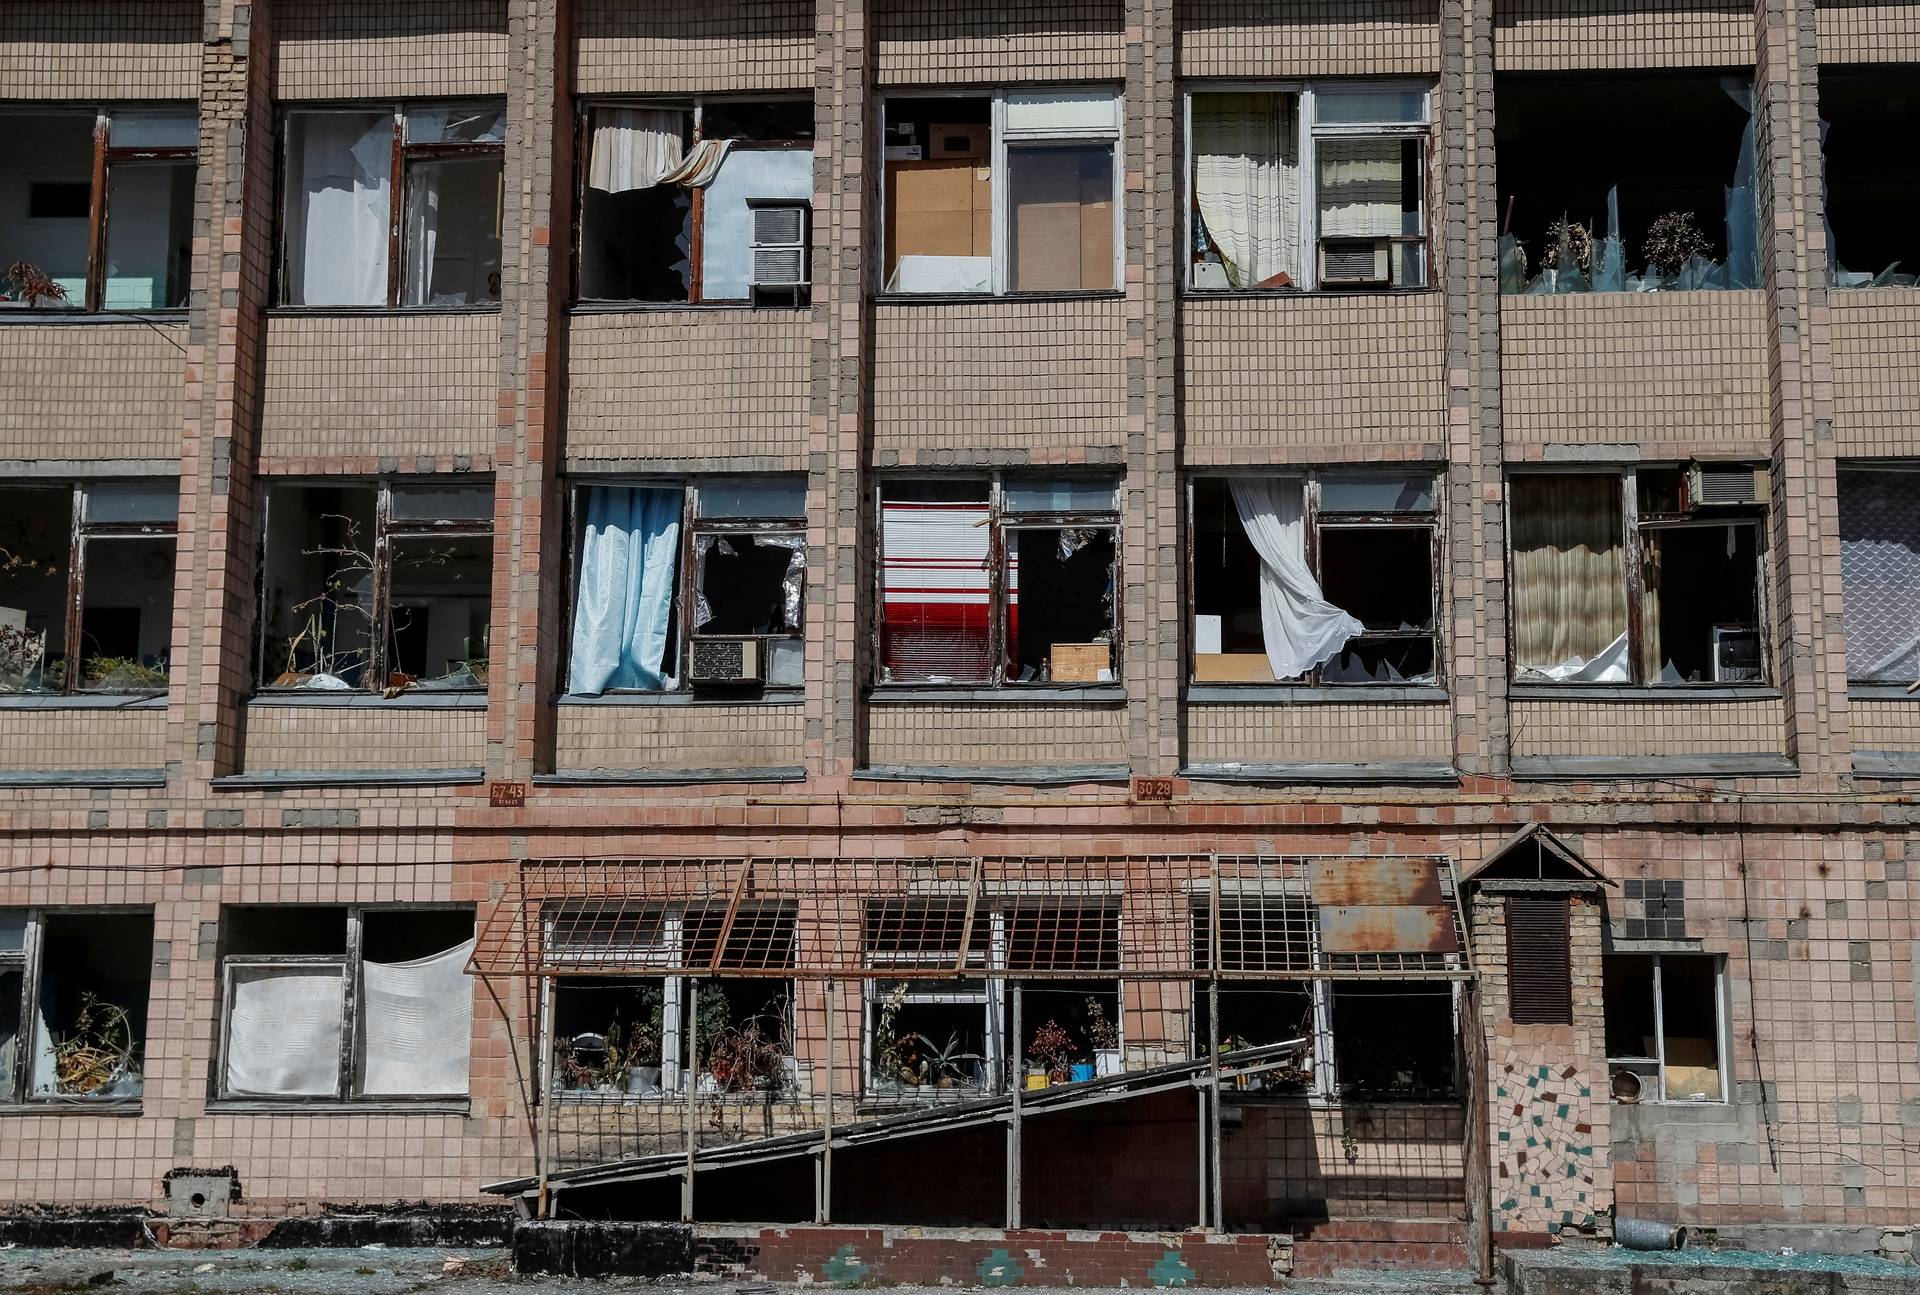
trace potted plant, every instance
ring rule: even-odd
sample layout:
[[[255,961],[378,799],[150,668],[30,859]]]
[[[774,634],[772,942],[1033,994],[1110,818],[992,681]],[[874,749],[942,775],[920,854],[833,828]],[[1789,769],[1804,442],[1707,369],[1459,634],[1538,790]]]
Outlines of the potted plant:
[[[1086,1031],[1093,1050],[1095,1077],[1105,1077],[1120,1074],[1123,1067],[1118,1025],[1107,1016],[1104,1005],[1097,996],[1089,996],[1086,1001]]]
[[[662,1067],[661,1061],[664,997],[659,985],[644,985],[636,993],[637,1018],[628,1031],[625,1053],[627,1065],[625,1090],[632,1095],[648,1095],[660,1092]]]
[[[1049,1019],[1038,1028],[1028,1046],[1027,1053],[1029,1063],[1039,1065],[1050,1083],[1067,1082],[1070,1076],[1070,1068],[1074,1047],[1071,1037],[1057,1021]],[[1036,1087],[1030,1081],[1028,1087]]]
[[[56,1041],[52,1047],[55,1090],[60,1094],[108,1099],[137,1096],[142,1086],[134,1033],[128,1011],[89,992],[83,993],[70,1030]]]

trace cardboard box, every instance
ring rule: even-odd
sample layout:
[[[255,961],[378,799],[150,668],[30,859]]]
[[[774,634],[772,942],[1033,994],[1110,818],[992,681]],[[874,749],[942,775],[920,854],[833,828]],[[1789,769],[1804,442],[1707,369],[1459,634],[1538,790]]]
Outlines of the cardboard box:
[[[991,127],[987,124],[944,124],[936,123],[929,126],[927,157],[935,159],[972,159],[984,162],[989,156]]]
[[[1274,682],[1269,662],[1264,653],[1195,653],[1195,681],[1200,682]]]
[[[1103,681],[1103,673],[1110,676],[1111,654],[1110,644],[1102,642],[1090,643],[1053,643],[1050,648],[1051,678],[1053,683],[1094,683]]]
[[[991,168],[962,160],[930,160],[918,162],[891,162],[886,169],[885,217],[889,280],[902,255],[991,257],[992,233]]]
[[[1077,149],[1048,150],[1032,149],[1010,165],[1012,190],[1010,215],[1014,287],[1028,291],[1109,290],[1115,287],[1111,164],[1097,165],[1094,158]]]
[[[1222,649],[1223,617],[1217,614],[1196,614],[1194,637],[1196,654],[1209,655],[1219,655]]]

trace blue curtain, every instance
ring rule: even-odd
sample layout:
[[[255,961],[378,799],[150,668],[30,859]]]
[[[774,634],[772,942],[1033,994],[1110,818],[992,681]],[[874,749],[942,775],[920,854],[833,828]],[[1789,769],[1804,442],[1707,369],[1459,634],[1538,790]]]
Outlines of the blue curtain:
[[[597,694],[612,689],[660,690],[666,683],[663,666],[679,550],[682,492],[676,489],[595,486],[587,491],[586,530],[580,554],[568,689],[571,694]]]

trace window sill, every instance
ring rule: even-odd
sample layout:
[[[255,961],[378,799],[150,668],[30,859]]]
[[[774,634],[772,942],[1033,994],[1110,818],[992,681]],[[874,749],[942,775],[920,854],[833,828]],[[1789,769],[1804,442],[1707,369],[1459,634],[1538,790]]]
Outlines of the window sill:
[[[1207,684],[1188,684],[1184,698],[1190,703],[1381,704],[1424,704],[1445,703],[1450,699],[1447,690],[1440,685],[1381,685],[1361,684],[1339,685]]]
[[[1125,290],[1097,290],[990,293],[917,293],[879,292],[872,295],[872,303],[878,306],[931,306],[994,303],[998,304],[1125,300]]]
[[[732,301],[704,302],[653,302],[643,301],[585,300],[572,303],[565,309],[568,317],[581,317],[610,315],[708,313],[748,311],[757,314],[805,317],[812,313],[812,304],[796,306],[791,304],[758,304],[745,299]]]
[[[1679,755],[1607,756],[1558,755],[1554,756],[1513,756],[1509,764],[1515,780],[1545,782],[1638,781],[1703,777],[1794,777],[1800,772],[1797,763],[1783,754],[1764,752],[1733,752]]]
[[[110,1116],[122,1118],[136,1118],[144,1114],[140,1099],[127,1101],[99,1102],[49,1100],[51,1101],[0,1104],[0,1117],[33,1116],[66,1116],[77,1115]]]
[[[1847,693],[1849,700],[1883,700],[1902,701],[1920,705],[1920,692],[1910,690],[1909,685],[1900,683],[1849,683]]]
[[[795,705],[804,703],[804,689],[783,687],[759,689],[746,688],[736,691],[616,692],[590,695],[578,694],[559,694],[552,699],[556,706],[628,706]]]
[[[69,309],[13,307],[0,307],[0,328],[12,324],[51,324],[83,326],[101,324],[187,324],[190,312],[185,308],[130,311]]]
[[[95,710],[120,709],[165,710],[166,691],[134,693],[81,692],[77,693],[0,693],[0,709],[43,710]]]
[[[18,789],[44,787],[78,787],[112,789],[159,788],[166,786],[165,770],[156,769],[100,769],[16,771],[0,772],[0,788]]]
[[[1855,750],[1852,769],[1857,777],[1897,781],[1920,780],[1920,752]]]
[[[341,317],[345,318],[441,316],[450,315],[499,315],[502,308],[498,302],[478,305],[419,306],[323,306],[281,305],[269,307],[263,312],[268,318],[289,317]]]
[[[469,1098],[437,1100],[377,1101],[220,1099],[209,1101],[205,1108],[207,1114],[337,1115],[448,1115],[467,1117],[472,1113]]]
[[[1053,705],[1124,705],[1127,699],[1124,686],[1116,684],[1074,685],[1008,685],[999,688],[979,687],[922,686],[909,684],[889,684],[872,687],[864,699],[874,705],[902,705],[961,702],[1006,705],[1030,704]]]
[[[1510,685],[1509,700],[1606,701],[1649,703],[1667,702],[1748,701],[1754,702],[1780,699],[1783,695],[1780,689],[1770,684],[1736,685],[1632,685],[1524,682],[1516,681]]]
[[[437,768],[298,770],[265,770],[222,776],[212,779],[211,786],[217,791],[277,790],[295,788],[342,787],[432,787],[480,784],[485,780],[485,770],[478,766],[448,768]]]
[[[1126,764],[1099,764],[1077,765],[1064,764],[1043,766],[916,765],[879,765],[858,769],[853,773],[854,780],[933,783],[967,783],[1038,786],[1083,783],[1127,783],[1131,770]]]
[[[1436,285],[1415,287],[1382,287],[1341,289],[1317,288],[1308,290],[1292,289],[1242,290],[1209,290],[1182,286],[1181,295],[1184,302],[1290,300],[1304,299],[1363,299],[1385,297],[1418,297],[1438,294],[1440,290]]]
[[[597,769],[557,770],[551,773],[532,775],[532,784],[541,787],[660,786],[734,784],[793,783],[806,781],[805,767],[796,765],[724,769]]]
[[[395,710],[446,709],[485,710],[487,705],[487,693],[481,690],[407,690],[391,699],[358,689],[333,691],[317,690],[271,690],[256,693],[246,701],[247,708],[361,708]]]
[[[1459,781],[1458,771],[1446,760],[1352,763],[1268,763],[1212,762],[1189,764],[1180,768],[1179,775],[1197,782],[1252,784],[1358,785],[1452,784]]]

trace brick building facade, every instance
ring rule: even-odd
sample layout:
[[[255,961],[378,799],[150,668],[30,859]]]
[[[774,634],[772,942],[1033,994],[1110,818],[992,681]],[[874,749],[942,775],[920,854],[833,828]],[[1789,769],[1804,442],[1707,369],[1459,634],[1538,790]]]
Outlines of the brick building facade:
[[[46,658],[0,698],[0,995],[19,994],[10,1091],[0,1095],[0,1191],[12,1203],[161,1205],[171,1167],[235,1165],[243,1212],[269,1218],[341,1201],[460,1200],[529,1169],[524,1065],[549,1053],[522,982],[474,986],[467,1093],[379,1100],[351,1028],[329,1100],[260,1101],[231,1085],[233,970],[245,951],[345,958],[344,981],[436,951],[404,914],[469,910],[483,926],[529,860],[1116,858],[1433,856],[1461,879],[1488,1064],[1487,1181],[1471,1171],[1460,1100],[1246,1099],[1222,1154],[1229,1225],[1278,1230],[1297,1216],[1455,1219],[1486,1190],[1496,1231],[1604,1233],[1610,1211],[1713,1226],[1813,1224],[1874,1234],[1920,1215],[1920,1042],[1909,871],[1920,749],[1906,659],[1920,598],[1904,506],[1920,468],[1920,291],[1833,255],[1852,236],[1821,141],[1891,129],[1825,94],[1855,77],[1869,110],[1920,63],[1920,18],[1909,4],[1369,0],[1298,7],[1215,0],[1091,0],[963,9],[892,0],[632,4],[624,0],[61,1],[0,13],[0,109],[14,138],[55,140],[77,112],[101,123],[74,165],[7,175],[10,237],[83,236],[64,305],[0,310],[0,513],[73,524],[13,534],[58,613],[0,620]],[[672,303],[582,292],[580,242],[607,228],[603,123],[752,102],[800,105],[781,143],[811,152],[808,291],[695,301],[728,271],[696,238]],[[798,601],[757,646],[782,673],[760,690],[578,688],[584,532],[605,486],[686,509],[673,623],[709,624],[704,571],[749,517],[799,536]],[[1339,530],[1371,520],[1428,543],[1425,628],[1394,612],[1379,638],[1431,644],[1361,658],[1358,676],[1253,682],[1218,637],[1262,633],[1254,602],[1209,614],[1200,536],[1232,537],[1229,481],[1310,480],[1315,572],[1332,591]],[[1190,145],[1198,96],[1244,92],[1320,113],[1287,147],[1319,149],[1321,203],[1283,292],[1210,279]],[[1624,119],[1654,119],[1658,199],[1708,176],[1710,248],[1652,291],[1578,291],[1648,256],[1605,210],[1546,210],[1555,162]],[[959,499],[991,565],[968,642],[997,657],[979,678],[913,670],[897,629],[925,611],[888,572],[896,507]],[[1619,615],[1541,637],[1515,554],[1570,553],[1516,497],[1567,480],[1611,484]],[[911,272],[981,274],[980,292],[902,292],[908,168],[935,163],[921,111],[947,101],[992,199],[990,256],[927,253]],[[289,205],[367,185],[317,175],[316,108],[376,122],[385,297],[345,305],[318,289],[354,217],[314,204],[304,246],[290,252]],[[142,1035],[138,1095],[41,1093],[36,1068],[102,958]],[[132,274],[130,175],[166,161],[134,124],[160,109],[198,110],[172,265]],[[1021,241],[1049,215],[1006,181],[1063,142],[1112,189],[1076,199],[1089,286],[1020,291],[1060,249]],[[1032,534],[1112,546],[1100,625],[1029,661],[1011,595],[1018,549],[1032,626],[1086,590],[1052,585]],[[1568,916],[1565,1019],[1514,1021],[1509,905],[1546,896]],[[1401,224],[1351,289],[1337,287],[1343,149],[1391,173]],[[324,611],[374,590],[353,662],[302,646],[301,558],[366,550]],[[457,243],[479,198],[401,209],[464,165],[496,166],[497,267]],[[156,645],[101,590],[133,571],[165,610]],[[1192,1128],[1144,1113],[1138,1147],[1189,1174]],[[1397,101],[1384,155],[1342,129],[1370,93]],[[1387,472],[1403,500],[1342,514],[1331,494]],[[771,519],[720,501],[744,477],[800,504]],[[1027,489],[1107,494],[1097,507],[1016,515]],[[835,1040],[852,1083],[868,1011],[850,997]],[[1347,585],[1394,584],[1392,549],[1362,548]],[[394,563],[419,551],[467,583],[452,591]],[[1727,116],[1729,146],[1695,144],[1692,113]],[[1721,513],[1701,509],[1711,480],[1756,492]],[[1589,250],[1539,230],[1559,215],[1588,224]],[[1893,559],[1889,574],[1853,563],[1861,530]],[[1530,890],[1503,871],[1517,850],[1545,858]],[[1096,647],[1106,666],[1074,676],[1059,646]],[[348,933],[304,944],[286,929],[319,919]],[[1120,1000],[1129,1038],[1160,1003]],[[451,638],[392,617],[463,617]],[[1721,564],[1688,591],[1695,549]]]

